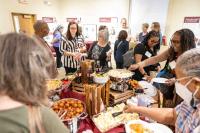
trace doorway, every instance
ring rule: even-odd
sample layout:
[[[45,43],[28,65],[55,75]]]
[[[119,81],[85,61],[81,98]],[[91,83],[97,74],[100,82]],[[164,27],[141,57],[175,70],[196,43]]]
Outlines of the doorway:
[[[36,21],[36,15],[34,14],[26,14],[16,13],[12,13],[12,18],[14,26],[15,32],[19,33],[22,32],[28,35],[32,36],[34,33],[34,31],[33,26]]]

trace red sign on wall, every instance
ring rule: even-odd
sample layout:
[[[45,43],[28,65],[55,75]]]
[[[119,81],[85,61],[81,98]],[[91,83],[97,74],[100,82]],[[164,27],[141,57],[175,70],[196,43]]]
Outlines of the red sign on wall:
[[[111,23],[111,17],[101,17],[100,19],[99,17],[99,22],[104,22]]]
[[[184,19],[184,23],[199,23],[200,21],[200,17],[185,17]]]
[[[77,20],[77,18],[67,18],[66,21],[69,22],[76,22]]]
[[[42,17],[42,20],[47,23],[52,23],[56,21],[55,18],[51,17]]]

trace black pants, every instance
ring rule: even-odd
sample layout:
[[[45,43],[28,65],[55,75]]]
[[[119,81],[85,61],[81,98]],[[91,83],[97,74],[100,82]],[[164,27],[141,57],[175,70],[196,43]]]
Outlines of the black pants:
[[[73,73],[77,71],[77,68],[74,68],[64,67],[65,69],[66,75],[70,73]]]
[[[58,68],[62,67],[62,63],[61,58],[62,55],[59,50],[59,47],[54,47],[56,54],[56,58],[57,68]]]
[[[116,68],[119,69],[123,69],[123,63],[121,62],[116,62]]]

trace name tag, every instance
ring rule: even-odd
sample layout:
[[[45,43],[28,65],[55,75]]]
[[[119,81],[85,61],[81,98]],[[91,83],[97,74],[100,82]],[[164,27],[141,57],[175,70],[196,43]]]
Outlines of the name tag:
[[[177,62],[173,61],[169,63],[169,66],[172,68],[170,69],[174,69],[176,65],[176,63]]]
[[[151,57],[153,55],[148,51],[147,50],[145,54],[147,57]]]

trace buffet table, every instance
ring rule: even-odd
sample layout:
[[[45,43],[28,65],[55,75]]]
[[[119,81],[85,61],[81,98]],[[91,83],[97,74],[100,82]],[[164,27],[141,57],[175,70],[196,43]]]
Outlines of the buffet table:
[[[83,131],[90,130],[94,132],[95,133],[101,133],[98,128],[97,128],[93,122],[90,118],[89,115],[86,119],[82,120],[81,120],[79,124],[80,124],[78,129],[78,133],[82,133]],[[86,96],[83,94],[81,94],[77,92],[73,92],[72,89],[73,88],[65,88],[67,89],[63,89],[60,96],[62,98],[60,99],[67,98],[73,98],[78,99],[84,102],[86,101]],[[124,125],[120,125],[120,126],[114,128],[108,131],[107,133],[123,133],[125,132]]]
[[[62,82],[58,80],[49,81],[49,87],[51,91],[54,88],[56,88],[61,85],[62,86],[59,90],[57,94],[59,94],[59,99],[51,98],[55,101],[52,108],[58,115],[69,128],[69,123],[65,121],[70,121],[70,123],[74,119],[76,119],[77,132],[82,133],[83,131],[90,130],[95,133],[105,132],[110,133],[120,133],[125,132],[124,124],[121,123],[126,123],[131,120],[145,119],[135,113],[123,113],[115,118],[112,114],[118,112],[122,112],[125,106],[124,102],[128,102],[127,99],[131,100],[135,98],[136,94],[136,90],[143,90],[143,94],[145,90],[151,95],[152,99],[151,104],[145,105],[143,106],[160,107],[161,103],[160,96],[159,92],[155,93],[156,89],[154,88],[154,93],[147,91],[148,87],[140,86],[138,81],[132,80],[130,79],[131,75],[127,70],[121,70],[117,73],[115,70],[109,75],[110,79],[105,82],[100,84],[98,83],[90,83],[80,82],[76,82],[76,75],[72,75],[72,76],[62,80]],[[97,78],[105,79],[103,74],[96,74]],[[110,123],[116,122],[115,126],[110,128]],[[105,127],[100,127],[101,123],[107,126]],[[139,93],[136,95],[141,96]],[[83,77],[82,81],[85,81]],[[149,84],[147,81],[145,84]],[[108,107],[112,105],[114,107]],[[76,102],[78,105],[75,106]],[[104,106],[102,109],[102,104]],[[139,99],[138,104],[139,106]],[[114,89],[117,88],[117,90]]]
[[[79,121],[78,132],[78,133],[82,133],[83,131],[90,130],[95,133],[101,133],[94,123],[93,123],[92,119],[88,116],[87,118]],[[67,88],[63,89],[60,95],[60,96],[61,99],[66,98],[73,98],[78,99],[84,102],[86,102],[86,95],[76,92],[74,92],[72,88]],[[120,125],[106,132],[107,133],[125,133],[125,127],[122,123],[122,125]],[[158,95],[154,96],[154,99],[157,100],[159,99],[159,92]],[[151,106],[153,107],[158,107],[157,101],[156,103]],[[145,119],[145,118],[141,116],[140,119]]]

